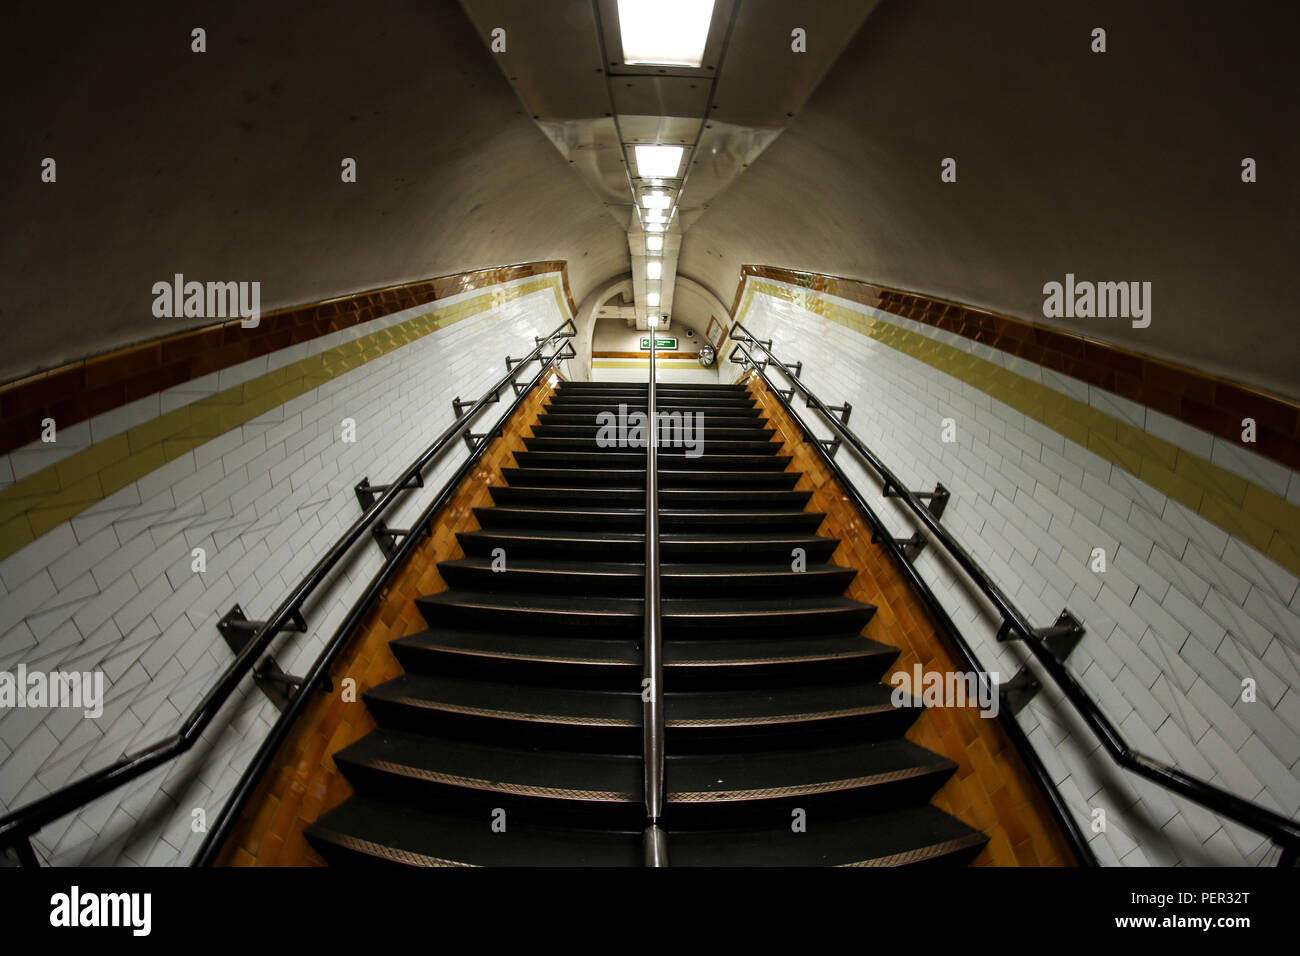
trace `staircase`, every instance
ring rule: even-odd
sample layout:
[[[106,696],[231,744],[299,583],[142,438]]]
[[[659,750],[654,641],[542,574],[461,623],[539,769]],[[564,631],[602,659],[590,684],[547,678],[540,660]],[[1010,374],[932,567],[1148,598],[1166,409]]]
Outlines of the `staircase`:
[[[494,506],[474,511],[481,528],[458,536],[465,556],[438,566],[450,589],[417,601],[430,629],[391,642],[405,674],[364,694],[379,728],[333,756],[356,793],[307,829],[310,843],[333,864],[641,866],[644,819],[640,691],[644,592],[645,449],[596,447],[598,411],[646,407],[643,383],[562,383],[492,496]],[[861,635],[875,608],[842,596],[856,571],[827,563],[839,542],[816,534],[823,515],[804,510],[810,498],[744,386],[658,385],[659,410],[704,413],[704,455],[690,458],[682,448],[660,447],[659,462],[668,802],[663,819],[672,865],[885,865],[968,862],[988,839],[927,802],[957,765],[903,738],[918,710],[894,708],[882,677],[899,652]],[[792,570],[794,548],[806,553],[806,569]]]

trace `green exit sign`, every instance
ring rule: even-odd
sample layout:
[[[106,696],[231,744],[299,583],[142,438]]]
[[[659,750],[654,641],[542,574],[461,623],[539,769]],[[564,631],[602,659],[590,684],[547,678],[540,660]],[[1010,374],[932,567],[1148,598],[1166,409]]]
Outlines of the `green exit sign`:
[[[666,337],[662,338],[656,337],[655,344],[655,349],[663,349],[676,350],[678,341],[676,337]],[[640,340],[640,349],[645,350],[650,350],[650,342],[649,337],[642,337]]]

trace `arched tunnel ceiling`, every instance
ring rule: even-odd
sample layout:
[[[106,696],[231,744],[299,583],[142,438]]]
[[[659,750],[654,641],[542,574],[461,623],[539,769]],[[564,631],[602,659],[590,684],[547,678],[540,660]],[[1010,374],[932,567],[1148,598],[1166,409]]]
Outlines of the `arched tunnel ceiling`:
[[[771,264],[858,278],[978,305],[1171,359],[1299,398],[1300,336],[1293,331],[1300,229],[1300,138],[1295,118],[1300,85],[1295,56],[1297,5],[1266,2],[1223,4],[1172,2],[1062,4],[1015,0],[979,4],[886,0],[873,13],[790,126],[710,208],[684,237],[678,270],[705,283],[730,303],[742,264]],[[1042,285],[1068,274],[1090,280],[1152,281],[1152,325],[1141,330],[1120,319],[1044,319]],[[1098,25],[1108,30],[1108,53],[1090,53],[1090,32]],[[940,160],[958,159],[958,183],[940,183]],[[1259,182],[1242,184],[1241,160],[1258,159]]]
[[[1297,335],[1289,334],[1300,205],[1293,55],[1295,5],[1266,2],[1045,4],[1032,0],[980,4],[882,0],[784,132],[704,212],[684,237],[679,270],[730,303],[742,265],[757,262],[855,277],[953,299],[1073,330],[1296,396]],[[524,260],[567,259],[575,299],[630,269],[625,233],[532,121],[459,4],[449,0],[215,5],[152,0],[123,11],[85,3],[75,18],[24,5],[8,15],[12,46],[6,59],[8,148],[0,153],[0,275],[0,380],[187,327],[187,321],[153,318],[151,285],[178,272],[199,280],[262,280],[264,311],[403,281]],[[1069,272],[1083,279],[1153,282],[1153,322],[1143,331],[1120,320],[1042,318],[1042,285]],[[791,0],[741,0],[741,17],[793,16],[802,8]],[[1108,30],[1109,52],[1089,53],[1089,33],[1099,24]],[[59,159],[57,186],[38,182],[43,156]],[[1242,156],[1259,159],[1259,183],[1240,183]],[[958,159],[958,183],[939,182],[939,160]],[[340,183],[339,161],[356,157],[360,181]],[[192,27],[208,30],[208,53],[189,52]]]
[[[159,319],[152,316],[152,284],[182,272],[189,280],[261,281],[263,312],[385,285],[526,260],[566,259],[576,300],[603,279],[629,270],[624,233],[526,114],[455,1],[355,3],[143,3],[123,6],[84,3],[52,14],[48,5],[15,5],[6,15],[6,146],[0,155],[0,204],[6,229],[0,235],[0,381],[205,322]],[[191,53],[189,36],[196,25],[207,30],[207,53]],[[57,159],[57,184],[39,182],[41,159]],[[342,158],[357,159],[358,182],[341,183]]]

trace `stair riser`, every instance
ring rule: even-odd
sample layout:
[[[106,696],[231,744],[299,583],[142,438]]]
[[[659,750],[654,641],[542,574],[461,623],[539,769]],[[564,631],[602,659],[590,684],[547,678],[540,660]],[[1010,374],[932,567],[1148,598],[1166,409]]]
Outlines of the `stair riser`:
[[[358,793],[377,799],[435,807],[441,812],[453,812],[464,816],[469,826],[476,820],[489,831],[495,810],[505,809],[508,833],[510,824],[583,826],[614,829],[635,828],[644,822],[639,766],[613,789],[592,793],[511,793],[508,788],[493,789],[492,768],[485,768],[482,775],[464,783],[432,779],[399,767],[381,767],[339,759],[338,766]],[[844,789],[792,793],[788,795],[755,794],[747,799],[705,801],[693,794],[689,800],[674,799],[672,760],[664,772],[669,794],[663,818],[666,826],[676,829],[706,829],[743,826],[766,827],[789,826],[795,810],[804,810],[811,826],[868,812],[895,809],[928,800],[953,772],[949,768],[926,769],[917,775],[899,779],[837,784]]]
[[[856,633],[868,623],[873,609],[868,604],[854,609],[838,609],[812,614],[774,612],[743,617],[699,616],[675,616],[671,610],[664,608],[663,629],[665,639],[745,640],[753,637],[804,634]],[[473,627],[507,630],[525,628],[535,633],[580,633],[601,637],[632,636],[643,633],[644,623],[642,616],[582,614],[574,612],[544,613],[534,609],[471,607],[428,603],[423,599],[416,602],[430,626]]]
[[[525,540],[498,533],[461,533],[456,536],[467,555],[491,557],[492,550],[498,547],[505,548],[508,555],[524,557],[563,557],[567,559],[588,558],[613,561],[635,561],[644,559],[644,543],[640,540],[621,542],[591,542],[556,539]],[[667,537],[660,542],[661,559],[688,561],[695,563],[749,561],[790,561],[792,548],[797,547],[805,549],[810,562],[828,560],[838,545],[835,539],[799,539],[794,543],[784,541],[735,543],[723,541],[707,545],[694,542],[679,542]]]
[[[500,508],[477,508],[474,513],[482,528],[489,530],[511,528],[621,530],[632,532],[644,531],[645,513],[613,512],[606,513],[551,510],[520,510]],[[684,514],[661,511],[659,521],[662,532],[709,533],[726,530],[790,530],[814,534],[824,519],[824,515],[814,512],[776,513],[729,513],[723,510],[712,514]]]
[[[692,489],[789,490],[794,488],[801,475],[793,472],[751,472],[715,473],[675,469],[661,465],[659,473],[660,491]],[[538,469],[504,468],[503,478],[512,484],[540,486],[645,488],[645,473],[621,469],[613,470],[548,468]]]
[[[472,742],[525,749],[534,748],[609,754],[640,754],[643,740],[639,724],[615,726],[518,719],[504,716],[459,713],[365,696],[367,705],[381,728],[436,735]],[[775,718],[762,723],[705,727],[677,725],[674,721],[671,700],[667,707],[667,734],[674,754],[734,753],[738,748],[797,749],[807,745],[813,734],[818,745],[830,746],[904,735],[919,713],[910,707],[843,716]]]
[[[526,685],[561,686],[584,689],[618,690],[638,687],[641,679],[641,664],[590,664],[495,658],[395,645],[392,650],[406,672],[478,679]],[[857,680],[876,680],[882,677],[892,661],[884,654],[855,658],[841,658],[800,663],[677,666],[670,663],[665,670],[665,688],[673,692],[772,687],[788,683],[807,685]]]
[[[640,466],[644,468],[645,451],[604,450],[598,453],[570,452],[515,452],[514,457],[518,467],[581,469],[604,471],[611,468],[622,469]],[[681,451],[661,460],[661,467],[670,467],[676,470],[707,470],[784,471],[790,463],[790,456],[780,455],[747,456],[743,455],[713,454],[706,449],[704,454],[697,457],[688,457]]]
[[[509,505],[576,506],[580,508],[604,507],[641,507],[645,501],[645,488],[531,488],[517,486],[495,486],[490,489],[493,502],[497,506]],[[782,510],[800,510],[806,506],[812,495],[811,491],[785,491],[721,492],[704,489],[661,489],[659,493],[659,504],[662,509],[741,510],[767,507]]]
[[[709,435],[706,428],[691,432],[691,436],[680,436],[675,433],[664,438],[658,447],[661,460],[676,455],[696,456],[705,453],[742,455],[777,454],[782,448],[781,444],[763,439],[755,441],[728,439]],[[563,451],[602,452],[609,450],[644,450],[645,444],[641,438],[631,439],[618,443],[593,436],[589,438],[525,438],[524,443],[528,451]]]
[[[549,572],[507,568],[499,573],[487,568],[469,568],[444,564],[440,565],[441,576],[450,586],[481,590],[494,589],[543,593],[575,593],[636,597],[644,594],[645,583],[643,569],[631,574],[600,574],[575,571]],[[661,575],[662,597],[754,596],[827,594],[841,595],[855,575],[851,569],[834,572],[786,572],[744,575],[726,574]]]

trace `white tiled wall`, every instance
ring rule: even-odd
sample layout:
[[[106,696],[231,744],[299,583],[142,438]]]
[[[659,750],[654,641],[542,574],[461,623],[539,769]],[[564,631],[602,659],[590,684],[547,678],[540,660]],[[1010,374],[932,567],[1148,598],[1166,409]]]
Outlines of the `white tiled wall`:
[[[953,493],[942,521],[1036,625],[1050,625],[1064,607],[1082,620],[1088,632],[1067,663],[1133,747],[1291,817],[1300,812],[1300,594],[1295,576],[1132,475],[956,378],[783,299],[758,294],[743,321],[750,333],[774,340],[773,351],[784,361],[803,360],[803,381],[829,404],[852,403],[851,428],[914,490],[929,490],[940,481]],[[1255,864],[1272,862],[1277,854],[1261,837],[1116,767],[1046,678],[1043,691],[1019,717],[1104,864]],[[965,339],[837,298],[836,303],[946,342],[1085,401],[1297,501],[1297,474],[1107,393]],[[916,563],[986,667],[1007,679],[1019,669],[1024,651],[995,641],[996,623],[935,545],[924,550]],[[914,521],[896,500],[882,498],[878,478],[844,447],[836,457],[898,537],[910,536]],[[1093,547],[1106,548],[1108,571],[1097,575],[1087,567]],[[1256,679],[1260,700],[1253,704],[1240,701],[1242,677]],[[956,444],[939,440],[944,418],[956,420]],[[1094,808],[1107,809],[1107,830],[1091,834]],[[829,428],[816,421],[815,434],[829,436]]]
[[[99,503],[0,563],[0,670],[104,670],[107,697],[102,717],[93,721],[72,710],[8,709],[0,712],[0,812],[16,808],[172,733],[234,657],[214,626],[234,602],[255,619],[264,618],[360,513],[352,487],[365,476],[379,484],[395,476],[453,420],[451,398],[475,399],[506,371],[504,358],[531,352],[534,335],[546,335],[565,319],[548,287],[469,318],[359,367],[181,457]],[[194,808],[212,820],[275,718],[275,709],[248,680],[190,753],[43,829],[32,842],[41,859],[52,864],[185,864],[203,838],[190,827]],[[270,355],[160,394],[61,433],[57,445],[19,449],[0,463],[21,477],[94,440],[302,357],[431,310],[425,305]],[[329,585],[318,590],[305,609],[309,632],[282,636],[272,648],[288,673],[304,673],[382,561],[377,546],[366,536]],[[396,528],[417,515],[469,453],[459,441],[386,520]],[[500,404],[489,406],[471,430],[486,433],[513,397],[508,387]],[[191,548],[207,551],[207,573],[191,573]],[[356,443],[341,442],[341,421],[356,420]],[[526,382],[538,369],[534,363],[520,374]]]

